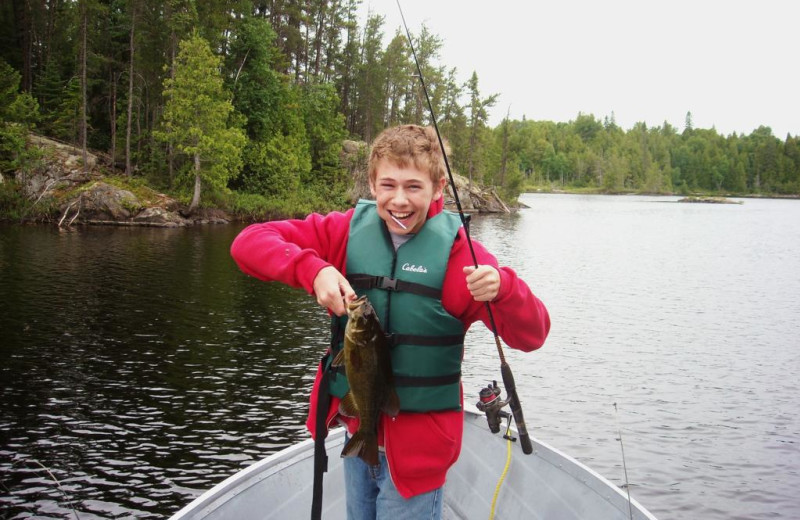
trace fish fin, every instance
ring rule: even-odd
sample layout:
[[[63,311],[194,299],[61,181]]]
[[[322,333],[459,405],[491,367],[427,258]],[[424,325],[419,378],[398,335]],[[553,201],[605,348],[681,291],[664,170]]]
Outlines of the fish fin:
[[[395,417],[398,415],[400,408],[400,404],[399,397],[394,388],[391,388],[389,394],[386,399],[381,409],[385,414],[391,417]]]
[[[358,417],[358,409],[353,396],[352,392],[348,392],[341,400],[339,404],[338,411],[341,414],[350,417]]]
[[[334,358],[331,363],[330,367],[338,367],[344,365],[345,361],[344,354],[344,349],[343,349],[339,351],[339,352]]]
[[[357,431],[344,447],[340,457],[348,457],[359,456],[366,463],[371,466],[375,466],[379,465],[378,454],[378,447],[377,438],[374,433],[370,434],[362,431]]]

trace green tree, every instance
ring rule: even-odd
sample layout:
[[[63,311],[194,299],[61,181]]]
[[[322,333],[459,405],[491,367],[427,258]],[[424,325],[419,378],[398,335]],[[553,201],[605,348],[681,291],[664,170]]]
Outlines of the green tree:
[[[52,133],[56,138],[73,143],[78,142],[79,136],[79,127],[81,98],[80,83],[77,77],[72,77],[64,86],[57,100],[58,103],[54,112],[50,114],[51,117],[50,126]]]
[[[436,114],[439,118],[439,126],[442,133],[447,138],[452,150],[449,159],[450,164],[457,168],[457,164],[461,163],[461,152],[467,150],[467,119],[463,107],[458,103],[463,91],[457,79],[457,68],[452,68],[445,78],[441,89],[442,93],[442,99],[441,112]]]
[[[303,177],[307,176],[311,169],[311,154],[303,114],[300,88],[290,83],[285,75],[274,70],[273,65],[280,60],[280,52],[275,45],[276,34],[266,20],[248,16],[241,23],[230,45],[229,70],[233,71],[232,87],[234,94],[233,102],[237,111],[247,118],[246,128],[248,140],[243,156],[244,161],[241,185],[245,191],[263,195],[283,196],[297,190]]]
[[[784,145],[783,153],[787,161],[786,184],[786,193],[800,193],[800,139],[787,135]]]
[[[772,133],[771,128],[762,125],[751,133],[747,140],[749,149],[751,186],[757,192],[773,192],[777,187],[777,173],[779,169],[780,141]]]
[[[362,56],[356,80],[357,96],[357,106],[360,117],[354,121],[357,125],[352,128],[363,136],[364,140],[368,142],[383,129],[384,121],[386,70],[383,65],[383,52],[382,45],[384,17],[375,15],[368,19],[361,48]]]
[[[434,111],[438,117],[441,112],[441,105],[447,89],[444,84],[444,72],[442,68],[436,65],[434,60],[438,58],[443,44],[441,38],[431,32],[427,26],[423,24],[418,37],[414,38],[414,47],[417,59]],[[404,118],[407,122],[423,125],[425,124],[432,125],[431,115],[425,99],[425,95],[420,81],[413,77],[408,77],[413,83],[413,88],[408,89],[410,95],[407,99],[407,109]]]
[[[320,184],[326,185],[327,189],[344,183],[343,172],[340,163],[340,157],[342,146],[342,142],[346,136],[343,115],[338,112],[339,101],[334,88],[329,84],[305,85],[302,92],[302,103],[304,114],[305,126],[310,146],[311,168],[318,176],[310,181]]]
[[[494,94],[487,97],[483,98],[480,93],[477,73],[474,70],[472,75],[466,86],[470,98],[469,111],[469,145],[466,163],[469,181],[472,185],[474,173],[483,170],[484,165],[478,150],[483,146],[484,132],[488,118],[488,113],[487,109],[495,104],[498,95]]]
[[[355,84],[358,67],[360,51],[360,42],[358,36],[358,25],[356,17],[358,6],[358,0],[346,0],[347,5],[344,9],[343,17],[345,21],[343,30],[347,32],[342,52],[337,54],[336,67],[337,71],[335,83],[341,104],[340,110],[345,117],[347,131],[351,132],[355,125],[355,118],[356,108],[355,95],[356,91]]]
[[[512,142],[512,135],[515,130],[514,126],[507,116],[503,121],[492,133],[492,149],[489,155],[489,164],[488,171],[492,179],[492,183],[506,200],[513,201],[519,196],[524,178],[523,173],[520,169],[522,163],[518,156],[518,148],[514,145],[518,142]]]
[[[244,179],[244,187],[245,191],[262,195],[283,197],[296,192],[301,188],[301,173],[310,171],[311,165],[308,154],[297,154],[298,149],[302,149],[307,144],[299,140],[297,136],[278,134],[265,141],[257,142],[250,141],[244,152],[244,161],[252,167],[260,167],[260,172],[256,175],[252,174]]]
[[[579,113],[574,123],[574,130],[580,137],[583,142],[587,144],[593,141],[598,134],[603,130],[603,125],[595,119],[594,115],[590,114],[587,115]]]
[[[27,148],[27,137],[30,130],[34,125],[38,116],[38,105],[29,93],[19,93],[21,78],[20,74],[0,58],[0,174],[13,173],[28,166],[28,161],[36,155]]]
[[[394,126],[400,123],[400,112],[402,101],[408,94],[409,84],[408,79],[413,69],[409,59],[409,52],[405,37],[399,30],[390,43],[382,57],[382,67],[385,71],[386,78],[383,95],[386,105],[384,109],[385,116],[383,123],[384,127]]]
[[[246,130],[249,139],[256,141],[263,141],[279,133],[287,133],[291,124],[285,121],[288,108],[288,83],[285,77],[273,68],[275,62],[280,60],[279,51],[275,46],[276,34],[266,20],[249,16],[238,25],[236,35],[231,41],[227,68],[232,72],[230,81],[233,94],[233,103],[237,111],[247,118]],[[294,124],[299,127],[299,121]]]
[[[175,66],[175,77],[164,80],[165,95],[167,99],[163,120],[163,129],[155,133],[158,139],[174,145],[176,151],[191,159],[191,168],[186,168],[186,176],[194,179],[194,189],[188,213],[192,213],[199,205],[203,185],[216,189],[224,189],[230,179],[238,175],[241,168],[241,151],[247,139],[241,129],[228,126],[233,107],[228,92],[224,89],[220,68],[221,60],[213,54],[207,42],[197,34],[181,42]]]

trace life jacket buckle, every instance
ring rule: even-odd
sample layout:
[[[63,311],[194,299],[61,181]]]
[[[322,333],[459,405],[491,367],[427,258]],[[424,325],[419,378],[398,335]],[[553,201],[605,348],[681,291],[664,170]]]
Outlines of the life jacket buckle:
[[[390,278],[386,277],[381,277],[380,282],[378,288],[386,290],[393,291],[397,290],[397,279]]]

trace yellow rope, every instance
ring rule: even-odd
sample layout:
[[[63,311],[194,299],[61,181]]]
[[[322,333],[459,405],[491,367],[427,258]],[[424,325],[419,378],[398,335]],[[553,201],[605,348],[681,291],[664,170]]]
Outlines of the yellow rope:
[[[512,443],[510,433],[510,423],[509,428],[506,433],[507,441],[507,455],[505,467],[499,480],[496,487],[493,498],[490,513],[489,520],[493,520],[494,517],[496,504],[500,489],[503,482],[507,474],[508,470],[510,466],[512,449]]]

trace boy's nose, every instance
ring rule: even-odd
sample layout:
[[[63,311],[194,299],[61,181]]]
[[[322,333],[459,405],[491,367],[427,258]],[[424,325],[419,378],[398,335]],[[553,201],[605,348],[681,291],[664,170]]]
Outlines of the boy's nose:
[[[395,191],[394,202],[398,204],[401,204],[406,202],[407,201],[407,197],[404,190],[401,188]]]

